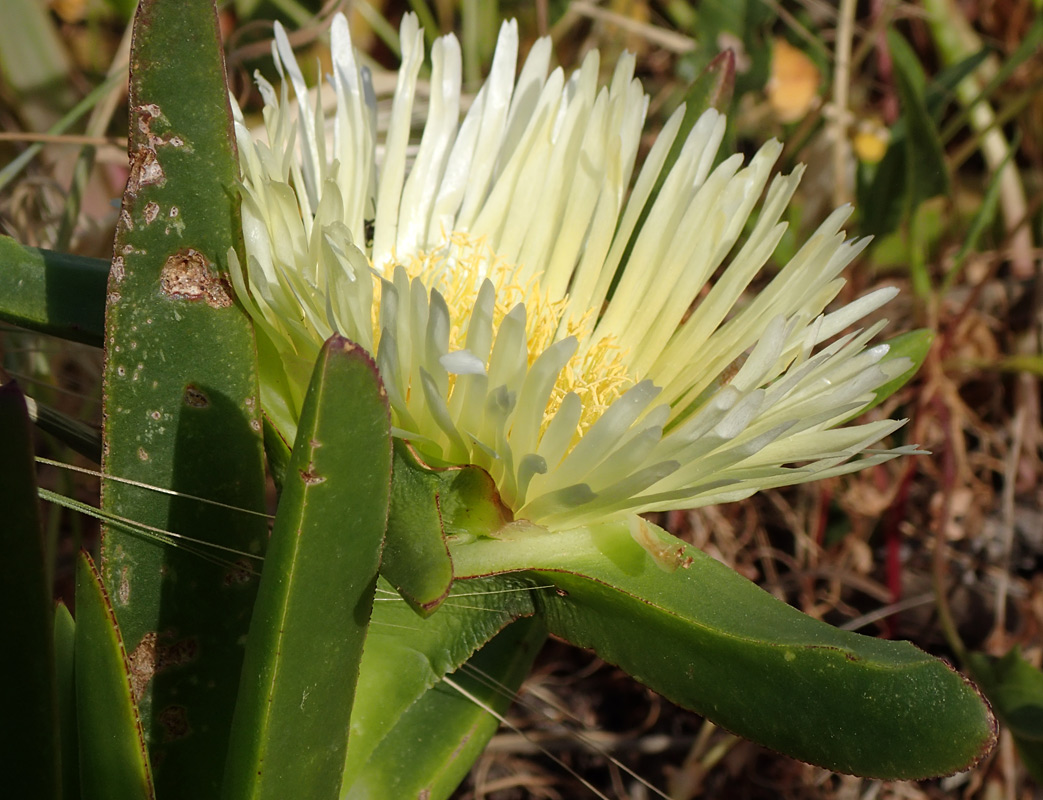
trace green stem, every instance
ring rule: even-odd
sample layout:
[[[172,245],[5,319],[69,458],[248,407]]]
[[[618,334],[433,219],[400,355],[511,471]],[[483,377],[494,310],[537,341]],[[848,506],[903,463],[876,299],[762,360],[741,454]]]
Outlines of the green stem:
[[[908,216],[908,252],[910,276],[913,290],[921,302],[925,305],[929,302],[932,292],[932,284],[927,265],[926,250],[927,244],[922,221],[923,206],[912,209]]]

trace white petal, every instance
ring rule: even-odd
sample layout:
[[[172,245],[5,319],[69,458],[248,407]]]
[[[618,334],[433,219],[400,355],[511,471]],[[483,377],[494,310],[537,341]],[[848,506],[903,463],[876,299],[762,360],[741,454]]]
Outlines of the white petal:
[[[439,360],[443,367],[450,373],[456,375],[485,375],[485,363],[467,349],[462,349],[443,355]]]

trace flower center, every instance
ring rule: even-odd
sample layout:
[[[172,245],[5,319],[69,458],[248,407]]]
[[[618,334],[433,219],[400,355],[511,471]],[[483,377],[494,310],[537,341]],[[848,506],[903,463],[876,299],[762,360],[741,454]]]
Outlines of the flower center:
[[[611,336],[592,337],[597,317],[594,309],[590,309],[578,320],[563,322],[568,297],[552,300],[542,291],[538,276],[519,279],[520,268],[498,256],[485,238],[459,232],[451,235],[442,247],[416,253],[402,263],[411,280],[417,278],[430,290],[436,290],[443,296],[450,313],[449,352],[464,348],[471,316],[483,282],[489,279],[495,291],[493,330],[498,331],[503,319],[518,304],[524,304],[528,366],[553,343],[573,335],[580,345],[559,374],[543,417],[542,432],[548,425],[567,394],[576,393],[582,402],[582,412],[572,444],[635,382],[627,370],[626,354]],[[379,287],[375,293],[373,310],[375,329],[379,311],[380,293]],[[394,263],[384,267],[383,274],[390,279]],[[450,396],[455,384],[455,376],[450,375]]]

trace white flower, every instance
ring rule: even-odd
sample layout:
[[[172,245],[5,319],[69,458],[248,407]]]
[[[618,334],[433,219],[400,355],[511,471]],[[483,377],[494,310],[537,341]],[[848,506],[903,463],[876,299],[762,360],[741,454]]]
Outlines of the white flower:
[[[236,292],[256,322],[261,356],[262,403],[279,430],[292,436],[312,364],[323,341],[336,330],[374,353],[391,401],[394,431],[433,463],[476,464],[489,471],[514,516],[554,530],[646,511],[692,507],[744,498],[760,489],[839,475],[912,450],[865,450],[903,423],[889,420],[839,427],[873,400],[873,391],[910,367],[907,359],[882,360],[887,346],[867,346],[884,323],[834,338],[896,294],[885,288],[826,314],[845,281],[839,275],[866,243],[846,240],[840,229],[850,210],[836,210],[760,293],[746,299],[743,292],[771,256],[786,227],[779,221],[801,175],[770,176],[782,146],[770,141],[743,168],[738,154],[713,167],[726,122],[712,110],[697,120],[641,227],[639,219],[681,125],[683,108],[672,115],[634,177],[648,99],[633,75],[634,57],[621,57],[609,86],[598,88],[599,56],[592,52],[571,77],[550,68],[550,40],[539,40],[517,74],[517,24],[502,25],[490,76],[462,117],[460,46],[452,35],[434,43],[427,103],[417,82],[425,47],[415,16],[406,15],[401,28],[402,61],[385,137],[378,137],[377,108],[368,70],[359,66],[343,15],[332,25],[332,127],[310,94],[283,30],[277,26],[273,56],[284,82],[280,93],[260,77],[267,142],[255,141],[237,112],[247,264],[232,263]],[[410,135],[421,105],[426,114],[418,144]],[[762,195],[756,223],[742,236]]]

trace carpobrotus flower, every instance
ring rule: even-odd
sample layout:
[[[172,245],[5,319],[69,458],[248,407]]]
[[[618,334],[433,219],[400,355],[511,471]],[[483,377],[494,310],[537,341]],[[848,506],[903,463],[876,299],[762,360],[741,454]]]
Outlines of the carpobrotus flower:
[[[756,297],[743,293],[772,254],[786,228],[780,219],[801,175],[770,176],[782,146],[770,141],[744,167],[738,154],[714,164],[726,123],[712,110],[695,123],[642,223],[640,219],[682,123],[682,108],[672,115],[633,178],[647,104],[629,55],[620,58],[609,86],[598,88],[599,56],[592,52],[570,78],[550,68],[550,41],[538,40],[517,75],[517,26],[503,24],[489,78],[462,117],[461,52],[454,36],[441,37],[432,48],[429,97],[418,103],[423,37],[415,18],[407,14],[401,28],[402,59],[386,134],[381,141],[370,74],[355,59],[345,18],[336,16],[332,28],[332,127],[311,96],[281,27],[272,54],[284,80],[280,93],[260,77],[267,143],[255,141],[237,114],[247,261],[231,265],[235,286],[258,329],[263,406],[281,432],[292,435],[313,361],[322,342],[336,330],[374,353],[390,398],[395,432],[434,464],[475,464],[489,471],[514,516],[555,530],[639,512],[692,507],[744,498],[758,490],[846,473],[912,449],[866,450],[903,423],[889,420],[840,427],[874,399],[873,391],[909,368],[907,359],[884,359],[887,346],[867,346],[884,323],[834,338],[895,295],[888,288],[826,313],[844,283],[840,273],[865,245],[840,232],[849,210],[836,210]],[[418,145],[410,137],[419,106],[427,108]],[[761,196],[757,221],[742,238]]]

